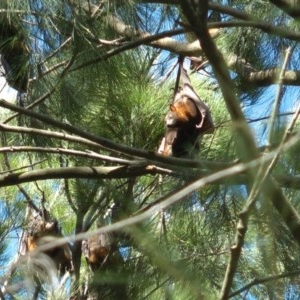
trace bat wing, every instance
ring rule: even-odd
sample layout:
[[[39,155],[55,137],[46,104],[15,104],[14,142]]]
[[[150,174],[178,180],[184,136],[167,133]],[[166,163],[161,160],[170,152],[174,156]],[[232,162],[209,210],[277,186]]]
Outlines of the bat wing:
[[[177,133],[178,133],[176,128],[168,128],[166,132],[165,136],[162,140],[159,148],[158,151],[159,154],[164,154],[162,155],[168,156],[172,155],[172,148],[174,141],[177,137]]]
[[[212,133],[214,130],[214,125],[210,112],[209,108],[200,98],[194,90],[192,86],[189,78],[185,69],[181,66],[181,79],[183,87],[182,88],[181,95],[189,98],[194,102],[202,117],[200,123],[195,126],[200,129],[201,129],[202,132],[207,133]]]
[[[28,233],[27,232],[23,232],[20,238],[19,243],[19,251],[18,251],[20,255],[25,256],[27,254],[28,248],[27,241],[28,237]]]

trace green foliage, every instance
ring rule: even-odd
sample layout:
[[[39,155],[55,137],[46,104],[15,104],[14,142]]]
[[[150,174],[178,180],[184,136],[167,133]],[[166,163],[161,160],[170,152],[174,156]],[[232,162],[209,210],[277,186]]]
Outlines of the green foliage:
[[[19,299],[32,298],[40,283],[39,299],[95,298],[102,299],[218,299],[232,258],[238,261],[230,288],[231,292],[239,290],[255,279],[267,279],[237,294],[236,299],[291,299],[300,289],[298,277],[294,274],[300,261],[298,239],[284,221],[284,212],[274,208],[274,195],[259,193],[247,212],[250,191],[254,185],[248,173],[240,169],[239,146],[235,132],[242,124],[230,116],[230,105],[224,103],[224,96],[208,63],[198,72],[189,72],[193,86],[203,101],[209,106],[215,125],[215,132],[199,137],[200,146],[193,167],[186,161],[156,159],[154,155],[165,132],[164,118],[172,97],[176,70],[167,81],[164,76],[171,70],[171,59],[178,56],[176,45],[166,53],[155,44],[132,45],[139,39],[147,36],[146,31],[153,34],[180,26],[189,21],[180,12],[179,6],[140,1],[68,1],[45,0],[41,1],[3,1],[0,5],[0,52],[15,57],[15,72],[9,80],[27,94],[18,104],[40,114],[40,121],[22,114],[7,122],[7,117],[13,115],[1,109],[0,198],[0,263],[8,266],[0,273],[4,296]],[[21,256],[14,269],[13,259],[18,256],[18,244],[23,232],[30,229],[27,213],[28,205],[41,212],[45,208],[58,223],[63,235],[67,236],[71,246],[74,268],[73,273],[62,276],[45,253],[32,254],[28,261]],[[235,54],[255,70],[282,65],[283,48],[295,45],[293,40],[264,32],[257,26],[230,26],[219,33],[216,43],[224,56]],[[230,74],[235,85],[234,93],[244,105],[245,117],[257,118],[264,112],[271,113],[266,100],[275,99],[274,90],[250,84],[233,66]],[[296,142],[279,156],[275,166],[269,170],[271,176],[278,180],[278,185],[295,179],[296,184],[282,188],[297,217],[300,208],[297,176],[299,168],[299,143]],[[228,1],[229,8],[235,8],[253,18],[253,23],[261,20],[293,30],[298,30],[298,23],[266,1],[239,1]],[[117,222],[129,222],[116,231],[100,233],[111,237],[110,254],[105,257],[96,271],[89,264],[89,253],[84,251],[82,240],[88,240],[92,231]],[[200,188],[191,188],[188,184],[209,180],[202,174],[208,174],[218,179],[219,171],[226,167],[237,167],[237,173],[233,176],[206,183]],[[271,144],[259,157],[264,157],[279,145],[284,135],[286,119],[278,125]],[[82,176],[79,168],[66,177],[64,172],[74,167],[85,167],[92,175],[99,166],[103,171],[103,177]],[[185,36],[167,37],[163,42],[193,41],[196,34],[189,32]],[[219,15],[221,21],[237,21],[234,12],[228,13],[211,10]],[[260,141],[265,141],[265,134],[256,122],[251,128]],[[103,139],[103,144],[75,133],[77,129]],[[296,47],[288,66],[299,67],[298,51]],[[254,172],[257,179],[261,169],[266,170],[269,162],[254,165]],[[166,208],[159,205],[179,195],[180,201]],[[282,96],[284,107],[291,111],[295,102]],[[47,116],[71,127],[48,125]],[[239,256],[234,252],[242,235],[244,239]],[[109,24],[108,16],[118,18],[119,23]],[[38,174],[33,179],[22,181],[29,174]],[[58,170],[55,176],[46,177],[53,169]],[[293,139],[297,133],[297,126],[288,138]],[[137,222],[131,223],[136,216],[144,216]],[[125,149],[136,149],[134,156]],[[180,194],[185,187],[189,190],[188,194]],[[242,219],[246,224],[246,228],[239,227]],[[244,143],[241,147],[246,151],[249,145]],[[266,129],[271,125],[264,119]],[[8,278],[7,287],[3,282]]]

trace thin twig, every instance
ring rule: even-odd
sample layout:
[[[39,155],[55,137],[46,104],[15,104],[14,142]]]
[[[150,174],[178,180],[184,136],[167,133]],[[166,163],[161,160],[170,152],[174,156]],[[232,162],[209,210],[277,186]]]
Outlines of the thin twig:
[[[70,36],[69,38],[68,38],[58,47],[51,53],[46,57],[45,58],[41,64],[43,64],[48,60],[55,56],[58,52],[66,46],[72,39]]]
[[[45,70],[43,72],[39,77],[31,79],[31,81],[36,81],[37,79],[41,79],[43,77],[59,68],[64,67],[68,64],[68,60],[66,60],[61,62],[60,62]]]
[[[248,222],[251,211],[264,183],[263,177],[268,175],[264,173],[265,168],[263,162],[259,167],[258,175],[255,180],[245,205],[242,211],[238,215],[239,217],[236,228],[235,243],[230,249],[230,256],[229,260],[224,277],[223,283],[220,295],[220,299],[226,299],[229,293],[232,286],[234,277],[237,269],[245,238],[247,232]]]
[[[65,180],[64,178],[65,189],[65,193],[67,201],[74,213],[78,214],[78,208],[73,202],[70,190],[69,182],[67,178]]]
[[[23,133],[35,135],[39,135],[43,136],[50,137],[81,144],[92,147],[98,149],[103,149],[103,147],[99,144],[83,138],[78,136],[68,134],[60,132],[55,132],[55,131],[39,129],[30,127],[14,126],[7,125],[0,123],[0,131],[3,132],[8,132]]]
[[[102,161],[105,161],[113,163],[117,163],[123,165],[129,165],[133,164],[132,160],[128,160],[122,159],[115,157],[104,155],[89,151],[81,151],[70,149],[61,148],[55,147],[57,148],[44,147],[22,146],[12,146],[8,147],[0,147],[0,153],[26,152],[31,152],[50,153],[63,154],[83,157],[87,158],[98,159]]]
[[[262,284],[268,282],[288,277],[296,276],[300,274],[300,270],[296,270],[294,271],[288,272],[277,275],[267,277],[258,279],[255,279],[248,284],[234,292],[229,295],[229,298],[235,297],[243,292],[248,290],[252,287],[256,285]]]
[[[269,166],[274,165],[275,161],[274,158],[279,156],[279,153],[281,153],[281,146],[277,151],[268,167],[266,163],[261,164],[247,200],[245,205],[241,213],[239,213],[239,219],[237,225],[235,240],[235,245],[231,247],[230,259],[229,260],[224,278],[221,294],[222,299],[228,296],[230,290],[233,282],[234,276],[236,272],[238,265],[239,260],[244,242],[247,230],[248,221],[251,211],[265,181],[267,177],[270,173],[272,168]],[[274,107],[273,113],[271,119],[273,121],[272,117],[276,116],[278,108],[282,85],[280,85]],[[281,78],[286,66],[289,56],[290,56],[288,51],[283,65],[280,79]],[[284,140],[282,144],[286,141]]]
[[[31,198],[29,194],[28,194],[24,188],[19,185],[17,185],[20,191],[23,195],[25,197],[26,201],[30,207],[34,209],[36,212],[40,212],[40,209],[36,206],[34,202]]]
[[[277,149],[276,153],[273,158],[268,167],[266,171],[266,174],[270,174],[272,170],[276,164],[282,152],[282,148],[283,148],[285,142],[287,141],[290,134],[299,116],[300,112],[300,103],[289,125],[285,131],[285,132]],[[264,182],[264,179],[263,180]]]
[[[273,141],[274,131],[275,124],[277,115],[279,111],[280,105],[282,99],[283,81],[283,76],[292,53],[292,50],[290,46],[286,51],[284,60],[279,76],[278,82],[279,82],[275,99],[270,119],[269,133],[267,145],[271,145]]]
[[[36,165],[40,164],[46,161],[48,159],[43,159],[45,160],[38,161],[29,165],[25,165],[17,168],[12,168],[8,170],[0,172],[0,176],[1,175],[8,173],[11,173],[22,170],[26,169],[31,168]]]
[[[211,22],[206,25],[210,29],[221,28],[242,27],[248,27],[257,28],[269,34],[274,35],[281,37],[283,37],[294,41],[298,41],[300,40],[300,36],[299,32],[288,30],[286,28],[278,26],[274,26],[267,22],[250,20],[248,21],[233,21]]]
[[[184,29],[177,29],[173,30],[167,31],[154,35],[147,35],[135,41],[129,42],[128,43],[117,48],[113,49],[109,51],[104,55],[95,59],[94,59],[72,68],[69,72],[75,71],[88,66],[91,65],[107,60],[109,58],[126,51],[132,49],[133,49],[141,45],[148,44],[150,44],[158,40],[163,38],[177,35],[182,34],[187,31]],[[165,47],[160,47],[163,48]]]

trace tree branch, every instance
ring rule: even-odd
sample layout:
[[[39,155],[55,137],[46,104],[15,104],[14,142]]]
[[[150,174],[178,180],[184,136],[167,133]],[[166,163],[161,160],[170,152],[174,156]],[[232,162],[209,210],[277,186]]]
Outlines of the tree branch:
[[[147,32],[140,31],[135,29],[128,25],[127,25],[118,18],[114,16],[110,15],[106,17],[106,19],[111,28],[117,33],[122,36],[126,37],[130,39],[153,37],[154,39],[153,41],[146,43],[158,48],[171,51],[180,54],[184,56],[190,55],[189,53],[201,52],[201,49],[199,47],[199,42],[195,41],[191,43],[186,43],[180,42],[168,37],[159,38],[160,35],[153,35]],[[215,28],[212,28],[209,33],[210,33],[213,39],[219,34],[219,29]],[[181,31],[183,33],[187,30],[185,29]],[[157,38],[154,37],[158,36]]]
[[[245,291],[249,290],[252,287],[256,285],[262,284],[268,282],[288,277],[296,276],[300,274],[300,270],[295,270],[295,271],[283,273],[281,274],[258,279],[255,279],[248,284],[236,291],[230,294],[229,297],[230,298],[234,297],[240,294]]]
[[[203,187],[206,185],[211,184],[221,179],[236,175],[250,168],[254,168],[260,164],[262,160],[258,159],[251,162],[238,164],[227,169],[217,172],[206,177],[202,177],[193,182],[188,184],[184,187],[176,192],[172,192],[152,203],[148,208],[137,211],[134,216],[131,217],[108,226],[105,226],[97,230],[79,234],[73,239],[76,241],[101,233],[119,230],[142,221],[156,213],[167,208],[183,199],[193,191]],[[128,168],[123,166],[119,167],[102,167],[98,168],[84,167],[73,168],[78,174],[84,172],[89,175],[98,178],[96,174],[98,171],[100,175],[104,176],[111,172],[110,176],[113,176],[114,171],[119,175],[124,173]],[[44,251],[57,246],[61,245],[67,241],[70,241],[68,237],[64,238],[58,239],[52,243],[48,243],[47,245],[39,247],[39,251]],[[137,172],[142,172],[149,167],[144,166],[136,169]],[[12,174],[15,181],[17,176],[23,175],[22,173],[18,174]],[[27,172],[34,175],[40,170]],[[62,169],[54,169],[57,175]],[[4,177],[0,177],[0,186],[4,179]],[[70,167],[66,172],[67,173],[71,171]],[[48,170],[43,170],[45,175]],[[115,178],[121,178],[120,176]]]
[[[186,168],[198,168],[194,175],[201,176],[207,176],[212,171],[217,171],[229,167],[230,163],[204,161],[205,160],[198,160],[182,159],[171,157],[165,157],[150,151],[129,147],[115,143],[107,139],[93,135],[77,128],[29,110],[27,110],[9,103],[4,100],[0,100],[0,106],[6,107],[24,114],[38,119],[46,123],[63,129],[79,136],[70,135],[65,133],[56,132],[52,132],[48,130],[44,130],[14,126],[11,126],[0,124],[0,131],[16,132],[42,135],[50,137],[68,140],[72,142],[78,142],[94,148],[107,149],[107,147],[103,147],[102,142],[104,142],[106,146],[109,145],[109,151],[120,154],[120,152],[138,157],[144,158],[151,162],[159,165],[157,166],[174,170],[179,166]],[[276,176],[276,180],[282,187],[298,189],[300,186],[300,177],[296,176],[284,176]],[[245,184],[249,183],[249,181],[242,173],[236,178],[229,181],[220,181],[217,183]],[[288,142],[287,147],[292,144],[293,144],[298,140],[298,136],[296,135]],[[274,155],[272,151],[269,155]],[[105,159],[106,155],[101,157]],[[83,136],[87,138],[78,137],[80,136]],[[19,148],[15,148],[16,152]],[[100,154],[96,154],[100,158]],[[97,142],[91,141],[91,139],[96,141]]]
[[[127,160],[114,157],[110,156],[102,155],[97,153],[80,151],[70,149],[56,148],[33,147],[29,146],[16,146],[14,147],[4,147],[0,148],[0,153],[9,152],[7,153],[18,152],[40,152],[62,154],[72,155],[84,157],[89,158],[98,159],[102,161],[106,161],[112,163],[117,163],[123,165],[136,167],[135,166],[139,163],[143,164],[143,161]],[[274,177],[278,183],[281,187],[295,189],[300,189],[300,176],[289,176],[279,175]],[[215,181],[215,184],[240,185],[243,184],[249,184],[247,177],[244,173],[241,173],[237,176],[229,177],[226,179],[222,179]],[[153,167],[153,170],[164,170],[164,173],[170,175],[178,177],[182,177],[186,176],[184,170],[180,169],[176,166],[172,165],[168,165],[168,169],[163,169],[158,166]],[[204,169],[206,168],[202,168],[191,172],[189,180],[194,177],[196,178],[201,177],[209,176],[211,172]],[[3,175],[12,171],[8,171],[6,172],[1,172],[0,175]],[[85,178],[85,173],[82,173],[82,178]],[[228,167],[234,166],[228,163],[227,166]],[[22,167],[23,169],[28,167]],[[143,174],[146,175],[147,173]]]
[[[50,97],[56,90],[60,84],[62,79],[67,75],[67,72],[70,68],[74,62],[75,58],[74,55],[67,63],[64,67],[64,68],[59,75],[59,77],[56,83],[51,87],[50,91],[47,92],[39,98],[26,107],[27,109],[32,108],[36,106],[44,101]],[[1,123],[7,123],[13,119],[18,116],[18,114],[14,114],[6,119]]]
[[[127,25],[118,18],[112,15],[109,15],[104,18],[115,32],[131,40],[135,40],[117,48],[109,51],[103,56],[73,68],[72,71],[103,61],[124,51],[143,45],[149,45],[157,48],[162,49],[184,56],[201,56],[203,52],[198,41],[190,42],[192,43],[178,41],[169,37],[179,34],[190,31],[190,28],[172,30],[153,35],[147,32],[141,31]],[[220,28],[236,26],[246,26],[258,28],[267,33],[276,35],[298,41],[300,40],[300,34],[282,27],[270,25],[270,23],[255,19],[247,14],[236,9],[210,2],[209,8],[220,12],[228,14],[246,22],[228,22],[208,23],[209,34],[214,38],[220,34]],[[229,68],[236,72],[245,81],[256,86],[266,86],[277,83],[277,69],[257,71],[242,59],[233,54],[226,55],[226,61]],[[283,84],[300,86],[300,72],[291,70],[284,73],[282,80]],[[90,8],[87,7],[88,13],[90,13]],[[175,1],[177,5],[180,1]]]
[[[194,41],[191,43],[177,41],[169,37],[163,37],[164,33],[153,35],[147,32],[143,32],[135,29],[127,25],[115,16],[107,16],[108,22],[114,31],[121,35],[131,39],[134,38],[139,38],[140,44],[146,44],[184,56],[199,56],[203,52],[198,41]],[[243,26],[259,28],[260,29],[267,33],[276,35],[297,41],[300,41],[300,34],[282,27],[273,26],[269,23],[254,19],[247,14],[224,6],[211,4],[214,8],[231,13],[243,20],[245,22],[222,22],[208,23],[209,34],[213,38],[217,37],[220,33],[220,28],[229,27]],[[278,74],[279,70],[275,69],[265,70],[258,72],[253,68],[244,60],[238,57],[234,54],[230,54],[226,59],[227,66],[237,72],[246,81],[255,85],[264,86],[277,83]],[[283,84],[300,85],[300,72],[296,71],[286,71],[283,75],[282,80]],[[187,26],[185,29],[178,32],[177,30],[166,32],[166,34],[172,35],[191,31],[192,29]],[[150,38],[147,42],[146,38]],[[159,37],[162,34],[162,38]]]
[[[104,167],[74,167],[56,168],[35,170],[4,175],[0,177],[0,187],[9,186],[32,181],[53,179],[74,178],[104,179],[109,179],[124,178],[135,177],[150,174],[165,174],[171,175],[172,171],[160,168],[153,166],[133,166],[127,167],[129,166]]]
[[[215,173],[209,176],[200,178],[194,182],[189,184],[181,189],[175,193],[171,193],[168,195],[160,199],[160,201],[157,200],[155,205],[150,206],[147,210],[139,211],[135,215],[112,224],[102,227],[98,229],[76,234],[76,237],[72,236],[71,238],[73,242],[81,240],[98,234],[111,232],[121,230],[126,230],[126,227],[143,221],[148,218],[152,217],[154,214],[171,206],[183,199],[193,191],[201,188],[206,185],[211,184],[220,179],[229,177],[244,171],[247,169],[252,168],[260,164],[260,159],[244,164],[240,164],[232,167],[228,169]],[[70,241],[70,237],[63,237],[56,240],[50,243],[40,246],[37,251],[46,251],[54,247],[60,246]],[[32,255],[37,254],[33,250]]]
[[[250,210],[253,206],[254,202],[257,197],[259,192],[264,184],[265,180],[272,170],[278,160],[281,153],[282,146],[283,146],[287,138],[288,134],[293,127],[296,121],[300,111],[300,104],[297,110],[294,115],[294,116],[286,130],[284,135],[278,148],[278,151],[269,164],[262,164],[255,182],[253,186],[246,205],[241,214],[240,213],[240,217],[237,228],[238,231],[236,236],[237,246],[231,248],[231,255],[226,274],[223,287],[227,291],[223,291],[224,294],[228,295],[231,286],[233,281],[233,277],[237,267],[237,263],[239,259],[244,241],[244,237],[246,233],[247,225],[248,217],[249,219]],[[285,62],[287,62],[289,56],[289,52],[287,52]],[[284,70],[285,64],[284,64],[282,69]],[[276,110],[276,104],[275,107]]]
[[[99,149],[103,149],[103,147],[97,143],[91,141],[87,139],[81,138],[81,137],[68,134],[59,132],[55,132],[48,129],[48,130],[39,129],[35,128],[18,126],[12,126],[1,123],[0,124],[0,131],[3,132],[12,132],[25,134],[38,135],[59,139],[75,143],[83,144],[84,145]]]
[[[80,151],[72,149],[58,148],[39,147],[25,146],[14,146],[10,147],[0,147],[0,153],[26,152],[33,152],[61,154],[70,155],[88,158],[91,159],[95,159],[112,163],[117,163],[121,165],[132,165],[134,161],[130,160],[122,159],[115,157],[104,155],[99,154],[91,151]]]
[[[268,140],[267,145],[272,145],[274,141],[273,141],[275,134],[275,126],[278,114],[280,111],[280,106],[282,99],[283,87],[283,83],[282,79],[288,63],[292,54],[292,50],[291,48],[287,48],[285,52],[285,57],[283,63],[283,65],[279,73],[278,79],[278,83],[276,96],[274,100],[273,108],[271,112],[271,116],[269,122],[269,129]],[[284,142],[284,138],[282,141]]]
[[[243,64],[239,64],[239,68],[243,70],[242,73],[237,72],[241,77],[244,81],[248,82],[248,83],[258,87],[268,86],[274,84],[278,84],[279,82],[279,78],[280,70],[279,68],[275,68],[261,71],[253,72],[248,72],[250,68],[244,68]],[[283,72],[281,80],[282,84],[286,85],[295,86],[299,86],[300,84],[300,71],[299,71],[288,70]]]
[[[277,6],[277,7],[285,12],[291,16],[291,17],[296,18],[300,17],[300,6],[298,1],[290,0],[268,0],[273,4]],[[178,5],[180,4],[180,0],[143,0],[143,2],[148,3],[152,3],[170,5]],[[229,13],[227,12],[231,10],[229,7],[225,9],[221,8],[225,6],[209,1],[209,8],[224,13]]]

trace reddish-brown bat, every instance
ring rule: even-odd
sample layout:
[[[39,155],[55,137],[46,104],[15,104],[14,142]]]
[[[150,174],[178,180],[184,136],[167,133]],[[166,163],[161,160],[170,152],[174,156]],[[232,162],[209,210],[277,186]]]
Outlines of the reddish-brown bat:
[[[193,148],[198,147],[197,139],[200,134],[212,133],[214,129],[214,125],[210,113],[208,106],[203,102],[194,90],[185,69],[180,64],[180,74],[182,85],[178,89],[175,95],[174,100],[165,118],[166,128],[165,136],[159,148],[158,152],[164,155],[172,155],[176,157],[184,157],[188,156]]]
[[[43,213],[31,210],[30,211],[30,215],[26,230],[25,231],[22,238],[19,251],[21,255],[26,255],[26,254],[38,249],[39,247],[48,243],[51,244],[54,240],[63,236],[59,227],[56,219],[51,219],[48,211]],[[73,271],[72,256],[70,247],[68,243],[66,243],[61,246],[54,247],[42,252],[46,255],[52,260],[56,267],[62,274],[66,271]]]

